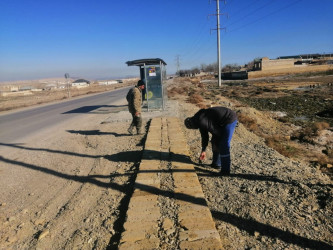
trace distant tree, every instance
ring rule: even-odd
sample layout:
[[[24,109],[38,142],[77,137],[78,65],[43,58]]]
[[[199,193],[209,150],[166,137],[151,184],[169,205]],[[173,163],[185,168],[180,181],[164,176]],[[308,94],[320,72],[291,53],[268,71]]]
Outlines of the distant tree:
[[[194,74],[199,74],[200,73],[200,69],[197,67],[195,67],[191,69],[191,73]]]
[[[217,63],[212,63],[214,64],[208,64],[205,69],[205,72],[216,72],[217,67]]]
[[[261,57],[256,57],[255,59],[249,62],[245,65],[245,68],[249,71],[253,70],[255,61],[257,61],[261,59]]]
[[[221,70],[222,72],[226,72],[237,71],[241,69],[241,66],[235,63],[236,64],[228,64],[224,66]]]

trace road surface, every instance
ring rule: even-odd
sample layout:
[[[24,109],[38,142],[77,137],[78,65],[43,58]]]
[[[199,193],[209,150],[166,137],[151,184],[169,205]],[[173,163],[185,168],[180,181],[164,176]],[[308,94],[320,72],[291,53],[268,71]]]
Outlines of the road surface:
[[[0,115],[0,142],[7,143],[22,142],[22,139],[29,136],[51,127],[57,126],[59,124],[83,115],[101,112],[112,112],[112,109],[118,109],[122,107],[124,108],[124,98],[129,88],[123,88],[112,91],[73,99],[55,103],[8,113]],[[119,105],[119,101],[123,101],[123,105]]]

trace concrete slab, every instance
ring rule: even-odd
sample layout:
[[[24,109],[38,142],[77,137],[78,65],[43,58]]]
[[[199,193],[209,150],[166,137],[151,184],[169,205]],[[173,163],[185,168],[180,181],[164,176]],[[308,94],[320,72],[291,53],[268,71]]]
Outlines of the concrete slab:
[[[169,225],[180,225],[174,229],[179,231],[179,234],[174,234],[178,238],[174,240],[179,242],[179,249],[222,249],[221,241],[205,199],[200,183],[195,171],[194,166],[191,162],[188,155],[188,147],[180,125],[182,121],[174,117],[162,117],[152,119],[147,137],[142,159],[134,186],[134,191],[130,201],[127,213],[127,219],[124,225],[125,230],[122,235],[119,249],[157,249],[162,245],[158,236],[160,222],[163,222],[162,228],[166,219],[161,213],[163,204],[159,202],[159,197],[171,199],[175,200],[176,206],[172,207],[177,215],[177,221],[169,221]],[[172,192],[161,189],[160,176],[162,173],[167,174],[161,167],[167,165],[171,167],[170,171],[174,184]]]

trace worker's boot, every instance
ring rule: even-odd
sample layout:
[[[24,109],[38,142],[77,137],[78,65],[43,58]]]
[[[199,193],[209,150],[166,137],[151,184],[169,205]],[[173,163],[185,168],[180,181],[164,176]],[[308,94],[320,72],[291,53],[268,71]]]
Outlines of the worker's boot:
[[[135,133],[133,133],[134,125],[133,127],[132,123],[128,129],[128,133],[132,135]]]
[[[138,135],[143,134],[142,131],[142,120],[141,116],[137,116],[139,117],[136,117],[136,125],[137,133]]]

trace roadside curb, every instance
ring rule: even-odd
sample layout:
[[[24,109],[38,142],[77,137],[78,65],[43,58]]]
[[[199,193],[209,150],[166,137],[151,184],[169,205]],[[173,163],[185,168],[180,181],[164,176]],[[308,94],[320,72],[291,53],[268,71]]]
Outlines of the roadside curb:
[[[216,228],[210,211],[207,206],[203,192],[193,165],[188,157],[189,153],[186,141],[180,125],[180,119],[173,117],[166,118],[153,118],[150,125],[145,146],[142,159],[134,186],[134,191],[129,204],[126,221],[124,225],[124,231],[121,236],[119,249],[158,249],[161,245],[161,230],[160,226],[165,219],[162,213],[163,209],[175,209],[177,215],[168,230],[172,232],[174,246],[183,249],[222,249],[221,240]],[[167,192],[161,188],[162,183],[160,178],[162,170],[162,160],[168,161],[169,170],[173,180],[173,191]],[[170,208],[165,208],[159,201],[161,197],[168,197],[174,201],[175,206]]]

